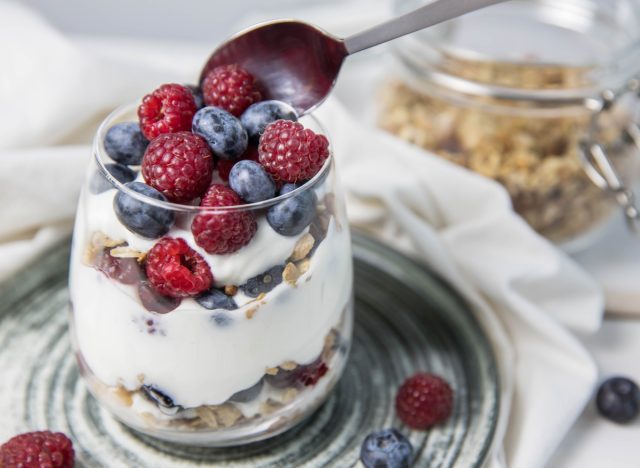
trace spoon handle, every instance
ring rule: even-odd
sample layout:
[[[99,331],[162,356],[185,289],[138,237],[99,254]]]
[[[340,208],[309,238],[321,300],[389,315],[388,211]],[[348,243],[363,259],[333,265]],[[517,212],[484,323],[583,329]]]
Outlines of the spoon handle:
[[[435,0],[430,3],[403,15],[346,38],[344,42],[348,54],[352,54],[434,25],[482,8],[506,1],[504,0]]]

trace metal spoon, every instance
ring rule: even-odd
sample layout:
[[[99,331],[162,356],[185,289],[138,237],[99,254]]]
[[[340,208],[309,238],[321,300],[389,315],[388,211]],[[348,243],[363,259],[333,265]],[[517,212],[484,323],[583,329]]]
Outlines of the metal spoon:
[[[301,114],[310,111],[325,99],[333,87],[344,59],[349,55],[476,10],[505,1],[501,0],[436,0],[411,12],[344,39],[337,38],[310,24],[293,20],[279,20],[259,24],[232,37],[213,52],[202,71],[201,82],[211,69],[219,65],[238,64],[258,78],[264,98],[280,100],[289,103]]]

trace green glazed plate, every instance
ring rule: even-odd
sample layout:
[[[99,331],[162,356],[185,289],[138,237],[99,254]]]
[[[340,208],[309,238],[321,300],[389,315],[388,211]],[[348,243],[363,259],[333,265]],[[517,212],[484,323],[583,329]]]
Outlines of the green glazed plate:
[[[436,467],[479,467],[484,464],[493,440],[499,408],[499,389],[496,363],[487,339],[467,306],[454,291],[426,268],[366,237],[356,234],[354,238],[356,322],[352,353],[345,373],[332,396],[316,413],[299,426],[276,438],[247,446],[225,449],[195,448],[166,443],[133,432],[115,420],[91,397],[80,379],[67,334],[68,294],[68,244],[61,245],[0,287],[0,442],[19,432],[46,428],[67,433],[73,439],[79,467],[175,467],[204,466],[263,467],[346,467],[358,465],[360,445],[370,431],[394,425],[409,437],[415,450],[415,466]],[[430,371],[440,374],[450,382],[455,392],[455,412],[447,423],[429,431],[411,431],[400,423],[394,413],[394,394],[401,380],[417,371]]]

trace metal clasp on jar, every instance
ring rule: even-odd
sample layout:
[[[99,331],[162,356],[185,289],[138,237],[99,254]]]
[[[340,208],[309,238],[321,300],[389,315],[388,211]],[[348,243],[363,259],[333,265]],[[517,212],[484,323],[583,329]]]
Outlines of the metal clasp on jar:
[[[604,145],[598,141],[597,134],[602,116],[613,108],[623,96],[632,93],[640,98],[640,78],[632,78],[623,89],[617,91],[609,90],[604,91],[599,97],[587,101],[586,105],[593,113],[587,135],[580,144],[578,150],[585,172],[592,182],[601,189],[613,195],[617,203],[622,209],[629,228],[635,235],[640,236],[640,213],[635,198],[634,192],[624,183],[606,151]],[[623,136],[625,140],[631,142],[640,152],[640,128],[637,122],[632,121],[623,128]]]

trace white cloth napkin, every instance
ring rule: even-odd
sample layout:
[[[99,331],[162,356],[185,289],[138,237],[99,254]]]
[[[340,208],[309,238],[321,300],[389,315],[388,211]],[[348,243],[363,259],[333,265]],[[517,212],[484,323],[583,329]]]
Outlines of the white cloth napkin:
[[[602,295],[592,280],[564,255],[535,234],[512,212],[508,198],[502,187],[363,124],[334,97],[320,108],[318,115],[330,131],[342,180],[346,188],[350,222],[426,263],[453,284],[467,298],[492,341],[499,362],[502,384],[502,408],[491,466],[530,468],[543,466],[590,397],[597,374],[592,359],[570,332],[591,333],[599,327],[602,310]],[[69,232],[78,192],[90,155],[89,140],[98,119],[109,109],[137,98],[164,81],[193,82],[206,56],[207,47],[154,46],[119,40],[83,43],[63,37],[31,11],[16,3],[0,3],[0,230],[0,278],[5,278]],[[344,82],[354,81],[354,69],[345,69]]]

